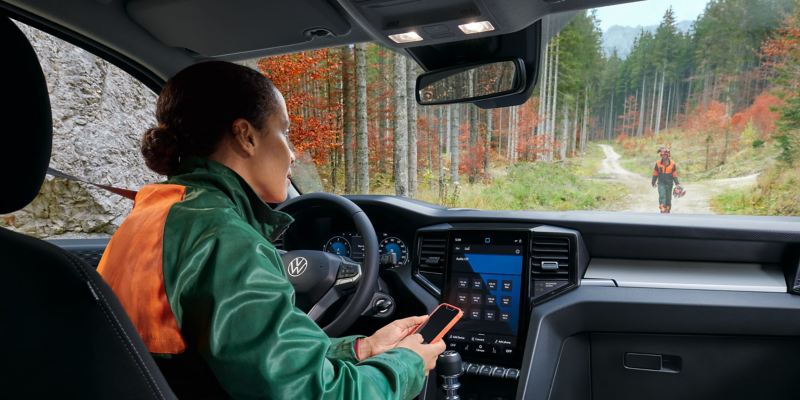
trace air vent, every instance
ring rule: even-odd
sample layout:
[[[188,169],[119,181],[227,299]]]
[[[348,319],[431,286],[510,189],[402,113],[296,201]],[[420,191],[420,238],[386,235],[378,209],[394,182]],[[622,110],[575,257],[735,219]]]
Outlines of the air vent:
[[[531,270],[534,277],[539,277],[568,278],[570,269],[570,238],[562,236],[546,236],[534,235],[532,246]]]
[[[427,286],[432,284],[434,294],[440,295],[444,284],[444,274],[446,262],[447,246],[447,236],[446,232],[436,233],[427,232],[420,234],[417,261],[417,273],[428,282],[421,282]]]

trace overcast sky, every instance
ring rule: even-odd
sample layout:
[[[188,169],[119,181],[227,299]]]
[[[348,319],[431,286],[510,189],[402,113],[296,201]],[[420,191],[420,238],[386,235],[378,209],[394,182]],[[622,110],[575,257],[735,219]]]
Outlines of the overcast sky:
[[[640,2],[597,8],[597,15],[600,22],[601,31],[606,31],[609,27],[614,25],[631,26],[642,26],[657,25],[670,5],[672,6],[676,16],[676,22],[687,20],[694,20],[698,15],[702,13],[709,0],[648,0]]]

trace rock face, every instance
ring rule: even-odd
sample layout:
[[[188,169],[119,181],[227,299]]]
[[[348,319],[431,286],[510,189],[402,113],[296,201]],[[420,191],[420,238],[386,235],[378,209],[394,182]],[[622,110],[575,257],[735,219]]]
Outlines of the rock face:
[[[155,110],[156,94],[125,72],[96,56],[50,35],[24,25],[18,24],[28,37],[37,53],[47,81],[52,109],[54,134],[51,167],[93,182],[133,189],[137,189],[147,183],[164,180],[146,167],[139,151],[139,142],[145,130],[155,124]],[[132,201],[90,186],[48,176],[37,198],[24,209],[12,214],[0,216],[0,226],[38,237],[107,235],[113,233],[130,210]]]

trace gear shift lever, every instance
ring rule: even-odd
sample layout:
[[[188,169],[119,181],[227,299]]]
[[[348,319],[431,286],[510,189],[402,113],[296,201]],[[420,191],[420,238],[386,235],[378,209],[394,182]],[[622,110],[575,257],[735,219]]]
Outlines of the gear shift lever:
[[[436,367],[437,374],[443,378],[442,387],[445,393],[445,400],[459,400],[458,390],[460,386],[458,378],[462,373],[462,361],[458,352],[451,350],[447,350],[438,356]]]

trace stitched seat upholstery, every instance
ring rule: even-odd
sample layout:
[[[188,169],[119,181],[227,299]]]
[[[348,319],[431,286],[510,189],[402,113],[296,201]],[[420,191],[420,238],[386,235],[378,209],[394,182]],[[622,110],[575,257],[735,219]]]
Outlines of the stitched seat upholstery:
[[[94,270],[76,257],[54,245],[6,229],[0,228],[0,360],[0,398],[119,399],[171,399],[176,398],[113,293]],[[25,36],[5,15],[0,14],[0,52],[3,56],[3,72],[0,76],[0,119],[3,123],[0,133],[6,153],[0,159],[0,172],[4,187],[0,196],[0,214],[13,212],[27,205],[37,194],[45,175],[51,151],[52,123],[47,87],[37,57]]]

